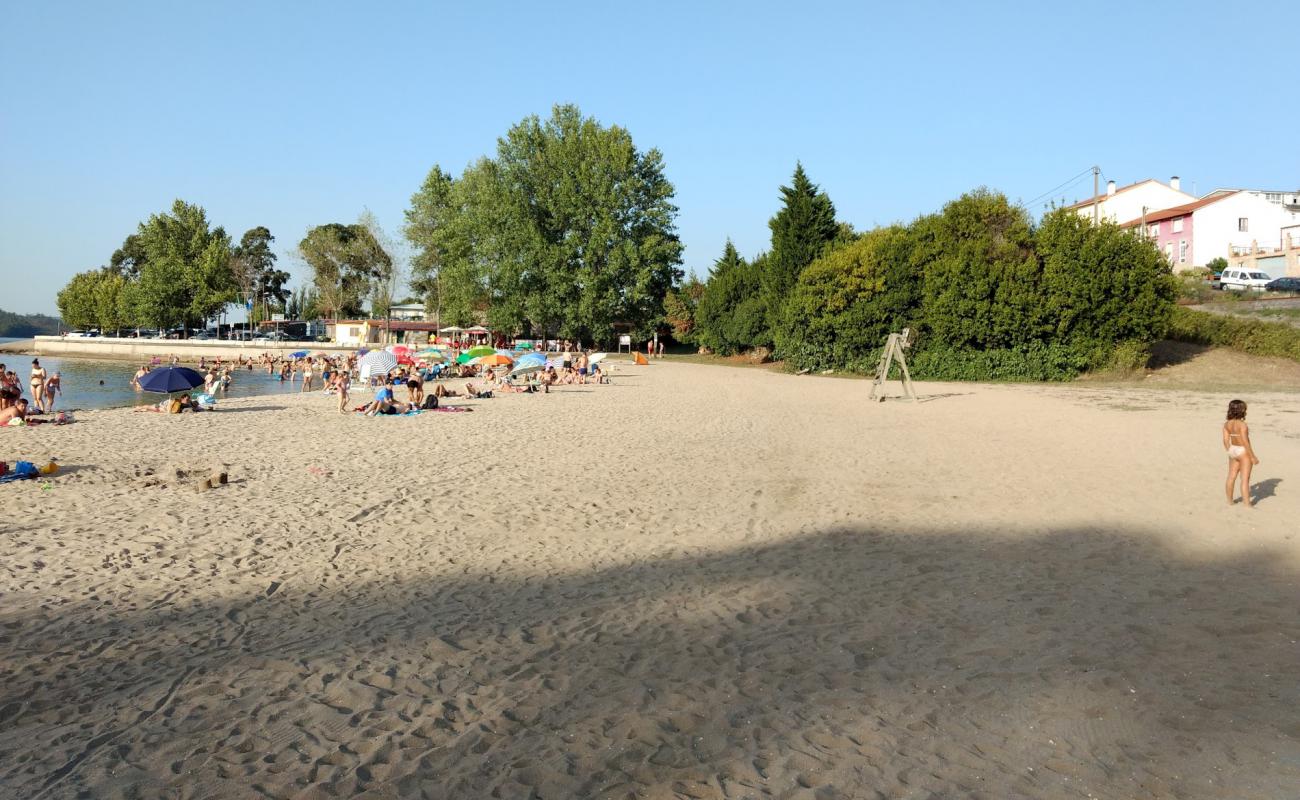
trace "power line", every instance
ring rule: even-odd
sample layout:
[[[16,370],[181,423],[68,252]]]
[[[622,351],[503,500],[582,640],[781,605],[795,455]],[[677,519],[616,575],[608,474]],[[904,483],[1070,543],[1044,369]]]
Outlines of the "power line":
[[[1039,201],[1047,198],[1059,190],[1072,186],[1092,172],[1093,167],[1090,166],[1078,174],[1029,201],[1024,205],[1027,207],[1032,206]]]

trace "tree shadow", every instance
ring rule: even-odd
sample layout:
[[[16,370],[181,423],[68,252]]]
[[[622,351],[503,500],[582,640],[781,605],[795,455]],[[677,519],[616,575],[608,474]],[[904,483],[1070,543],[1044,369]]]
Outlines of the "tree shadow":
[[[253,412],[276,411],[284,410],[287,406],[277,405],[239,406],[222,407],[219,405],[214,409],[215,413],[225,414],[247,412]]]
[[[1209,346],[1170,340],[1161,340],[1152,344],[1150,356],[1146,365],[1147,369],[1156,370],[1185,363],[1211,350]]]
[[[1300,669],[1295,562],[1268,548],[1216,559],[1172,553],[1148,531],[1105,532],[1067,527],[1020,540],[949,529],[875,530],[854,527],[821,531],[774,543],[574,572],[459,572],[434,544],[411,540],[410,563],[443,564],[438,574],[365,580],[369,537],[344,538],[318,579],[279,578],[232,600],[160,600],[145,609],[107,605],[97,594],[26,613],[0,611],[0,787],[8,797],[173,793],[195,786],[212,796],[324,794],[420,797],[949,797],[1220,796],[1227,785],[1238,798],[1284,797],[1300,779]],[[292,545],[287,532],[260,547]]]

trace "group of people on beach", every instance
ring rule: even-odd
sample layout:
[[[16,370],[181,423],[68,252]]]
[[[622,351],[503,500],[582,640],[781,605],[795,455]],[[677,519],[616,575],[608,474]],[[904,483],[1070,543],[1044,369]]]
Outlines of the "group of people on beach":
[[[28,414],[48,414],[54,411],[56,398],[62,394],[61,373],[51,374],[40,365],[39,359],[33,358],[28,385],[31,395],[30,399],[23,396],[23,386],[17,374],[4,364],[0,364],[0,425],[6,424],[15,419],[25,419]]]

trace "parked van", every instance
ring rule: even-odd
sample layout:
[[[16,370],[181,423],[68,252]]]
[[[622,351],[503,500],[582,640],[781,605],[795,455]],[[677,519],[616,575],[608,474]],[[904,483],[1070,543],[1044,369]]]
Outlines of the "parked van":
[[[1231,268],[1223,271],[1220,281],[1222,289],[1239,291],[1252,290],[1261,290],[1273,279],[1265,273],[1236,268]]]

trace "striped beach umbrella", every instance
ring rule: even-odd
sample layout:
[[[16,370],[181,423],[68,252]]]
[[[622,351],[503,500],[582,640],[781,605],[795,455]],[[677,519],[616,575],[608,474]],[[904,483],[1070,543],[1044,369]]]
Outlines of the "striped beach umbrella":
[[[366,372],[371,375],[385,374],[396,367],[398,363],[397,357],[385,351],[370,351],[358,361],[358,369]]]

